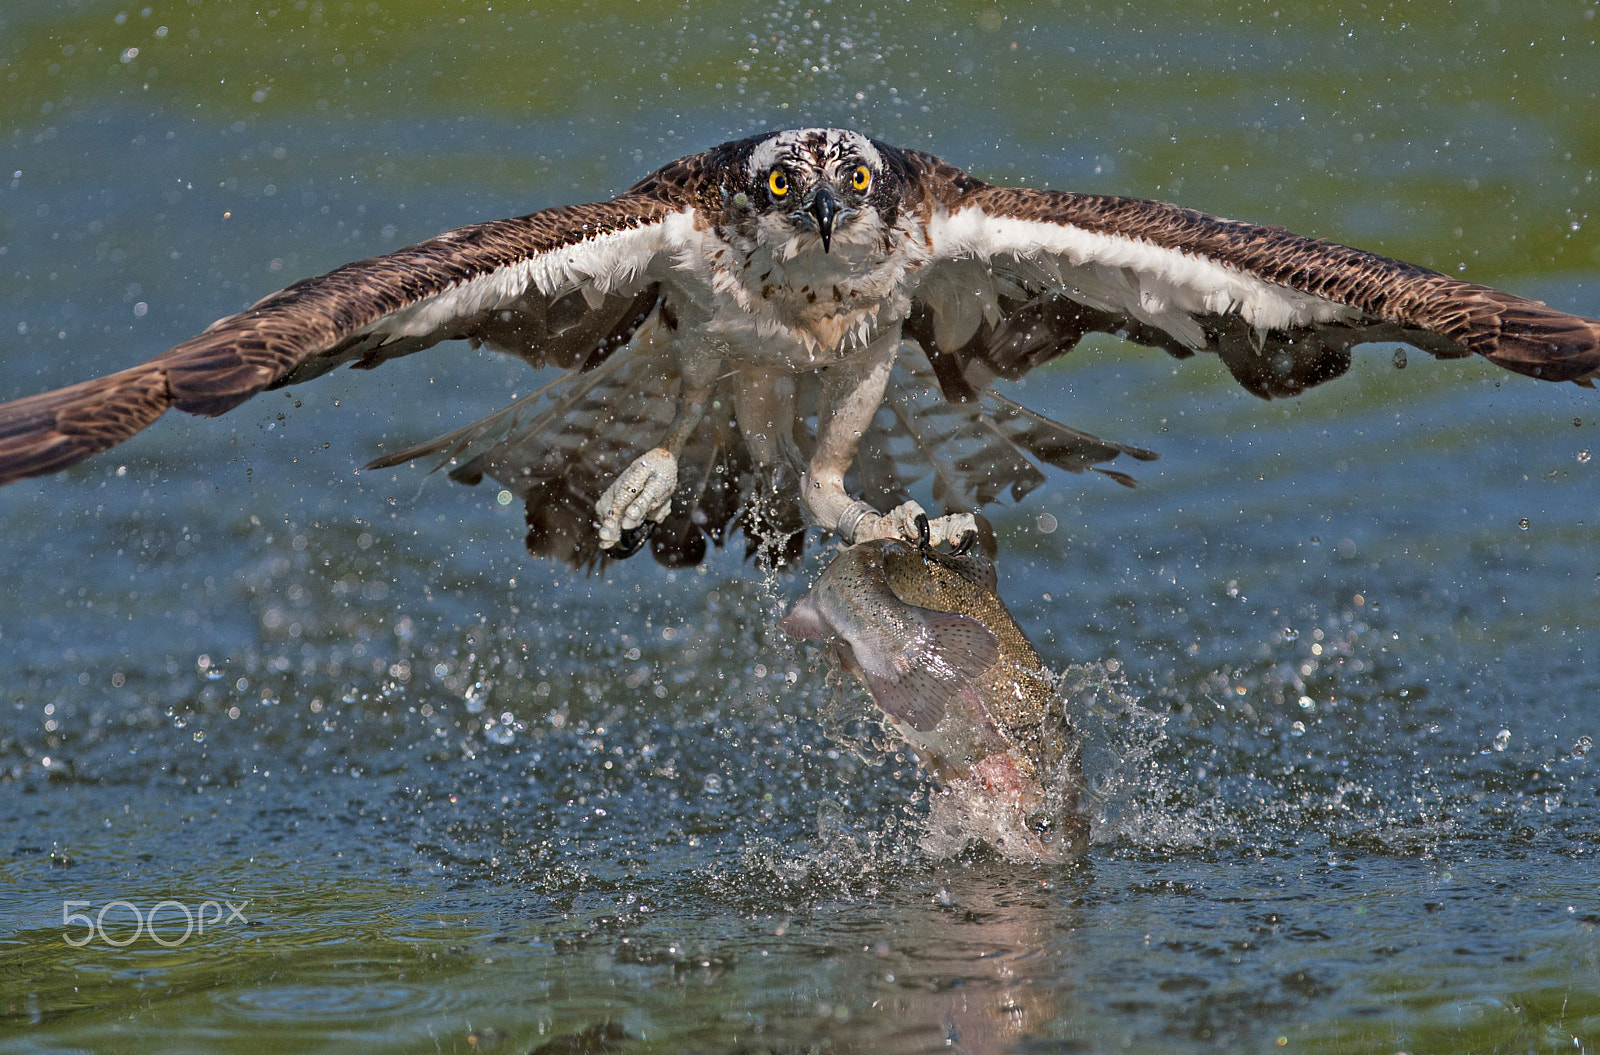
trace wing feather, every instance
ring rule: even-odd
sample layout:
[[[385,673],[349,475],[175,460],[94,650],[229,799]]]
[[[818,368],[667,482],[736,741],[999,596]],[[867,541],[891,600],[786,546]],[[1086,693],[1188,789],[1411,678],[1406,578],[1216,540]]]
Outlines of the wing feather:
[[[1403,341],[1443,358],[1478,354],[1507,369],[1542,379],[1587,384],[1600,373],[1600,321],[1559,311],[1544,304],[1383,256],[1272,227],[1238,222],[1151,200],[988,185],[930,156],[907,151],[904,162],[922,179],[935,263],[926,268],[907,329],[929,351],[942,385],[951,399],[970,399],[991,376],[1012,377],[1070,350],[1086,332],[1110,332],[1181,355],[1196,351],[1218,352],[1241,385],[1264,397],[1291,395],[1346,371],[1352,345],[1372,341]]]
[[[450,339],[464,339],[524,358],[536,366],[592,367],[627,341],[660,300],[660,286],[649,278],[652,268],[672,255],[703,173],[704,154],[675,161],[613,201],[549,209],[526,216],[466,226],[387,255],[353,263],[279,291],[141,365],[107,376],[0,405],[0,484],[57,471],[130,438],[172,407],[196,414],[221,415],[266,388],[308,380],[346,361],[365,369]]]

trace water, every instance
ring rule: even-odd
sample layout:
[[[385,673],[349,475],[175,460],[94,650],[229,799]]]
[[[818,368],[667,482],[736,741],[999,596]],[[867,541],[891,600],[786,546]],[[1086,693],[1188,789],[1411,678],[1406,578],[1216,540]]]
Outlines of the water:
[[[1089,860],[1072,868],[1019,867],[973,852],[941,860],[924,850],[928,787],[850,695],[771,627],[803,578],[767,588],[730,554],[673,574],[639,561],[590,580],[522,557],[518,510],[413,468],[356,474],[369,458],[469,421],[531,388],[525,371],[459,347],[265,396],[223,420],[169,419],[114,454],[0,497],[0,1050],[837,1051],[1588,1051],[1600,1035],[1596,622],[1595,395],[1371,348],[1350,377],[1294,401],[1265,403],[1233,390],[1220,369],[1098,340],[1015,393],[1049,414],[1164,456],[1136,469],[1138,490],[1067,475],[998,514],[1003,595],[1045,655],[1108,683],[1081,711],[1099,826]],[[11,398],[139,361],[286,282],[474,220],[611,194],[660,161],[763,127],[844,122],[998,179],[1151,196],[1348,241],[1600,316],[1594,136],[1600,76],[1593,5],[1382,5],[1343,15],[1307,6],[860,7],[837,3],[540,10],[423,4],[13,8],[2,15],[1,398]]]

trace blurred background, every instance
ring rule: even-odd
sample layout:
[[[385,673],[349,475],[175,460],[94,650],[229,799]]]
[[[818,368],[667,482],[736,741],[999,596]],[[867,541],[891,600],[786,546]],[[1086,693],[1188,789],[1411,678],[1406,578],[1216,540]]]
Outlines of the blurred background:
[[[927,785],[852,688],[772,628],[818,567],[768,582],[734,552],[670,573],[643,558],[591,578],[525,557],[517,505],[421,467],[358,473],[375,455],[446,432],[530,392],[537,377],[463,345],[265,395],[217,421],[175,415],[99,458],[0,492],[0,1050],[1592,1050],[1600,1036],[1596,394],[1368,345],[1348,376],[1298,399],[1268,403],[1238,391],[1221,366],[1097,338],[1009,393],[1030,407],[1163,458],[1135,467],[1139,488],[1060,473],[1021,504],[995,509],[1003,593],[1047,660],[1075,669],[1097,838],[1088,861],[1041,869],[922,846]],[[761,130],[814,124],[849,126],[1000,182],[1159,198],[1348,243],[1600,317],[1600,51],[1592,1],[1328,4],[919,3],[15,3],[0,11],[0,399],[13,399],[142,361],[294,280],[458,225],[610,196],[672,158]],[[246,903],[244,918],[185,937],[181,912],[140,933],[123,903]]]

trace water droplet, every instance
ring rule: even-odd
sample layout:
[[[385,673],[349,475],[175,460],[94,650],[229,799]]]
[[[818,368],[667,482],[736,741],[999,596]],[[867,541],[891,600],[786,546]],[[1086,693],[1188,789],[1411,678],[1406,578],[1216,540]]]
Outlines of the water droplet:
[[[720,776],[713,774],[705,777],[703,783],[703,787],[706,792],[710,794],[720,794],[723,789],[723,783]]]
[[[1586,758],[1593,746],[1593,742],[1591,737],[1584,735],[1579,738],[1574,744],[1572,748],[1572,757],[1576,759]]]
[[[1524,531],[1528,530],[1530,526],[1530,522],[1529,518],[1524,517],[1519,519],[1518,524],[1519,529]]]
[[[503,746],[511,743],[514,739],[514,731],[511,725],[494,723],[485,726],[483,733],[486,739],[495,744]]]
[[[1587,464],[1591,459],[1591,451],[1587,448],[1582,448],[1577,455],[1577,461],[1581,464]]]
[[[1511,733],[1508,729],[1501,729],[1495,736],[1493,744],[1494,751],[1503,752],[1509,744]]]
[[[464,697],[467,713],[475,715],[481,713],[485,709],[487,692],[483,683],[479,681],[474,683],[466,692]]]
[[[1298,640],[1299,636],[1299,632],[1292,628],[1286,628],[1283,632],[1283,637],[1286,642],[1294,642]]]
[[[1407,354],[1404,348],[1396,348],[1393,355],[1393,363],[1396,369],[1402,370],[1406,368],[1407,364]]]

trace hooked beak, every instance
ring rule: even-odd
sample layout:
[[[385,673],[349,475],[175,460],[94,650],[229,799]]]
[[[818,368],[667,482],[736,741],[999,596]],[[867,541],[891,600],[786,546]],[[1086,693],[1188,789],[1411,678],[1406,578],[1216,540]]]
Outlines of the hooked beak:
[[[840,202],[834,191],[824,181],[817,189],[808,210],[811,216],[815,219],[825,253],[829,252],[835,219],[840,210]]]

